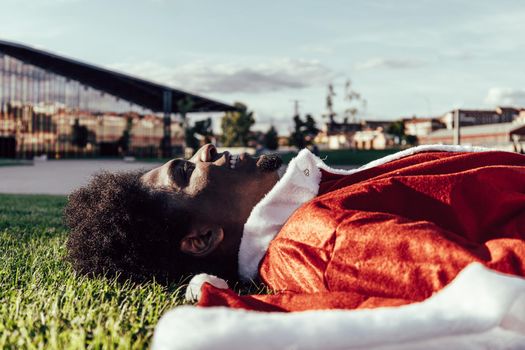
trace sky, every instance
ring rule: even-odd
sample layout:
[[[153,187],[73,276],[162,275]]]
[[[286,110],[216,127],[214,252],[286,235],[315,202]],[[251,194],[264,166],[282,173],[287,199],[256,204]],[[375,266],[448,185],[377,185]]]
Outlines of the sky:
[[[386,120],[415,116],[436,116],[455,108],[491,108],[498,105],[525,106],[525,3],[520,0],[398,0],[385,1],[292,0],[270,1],[230,0],[0,0],[0,39],[18,42],[87,62],[152,80],[228,103],[242,102],[255,112],[258,129],[265,130],[273,123],[282,135],[291,130],[294,100],[298,100],[301,114],[311,113],[320,124],[326,111],[327,85],[334,84],[334,107],[340,118],[352,104],[344,99],[345,81],[351,80],[353,90],[359,93],[367,104],[353,102],[360,110],[356,118]]]

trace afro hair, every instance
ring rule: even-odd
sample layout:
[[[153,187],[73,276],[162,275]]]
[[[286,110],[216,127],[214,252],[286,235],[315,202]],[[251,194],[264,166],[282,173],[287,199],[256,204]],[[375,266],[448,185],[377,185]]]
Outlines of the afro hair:
[[[91,276],[117,276],[121,279],[130,279],[136,282],[155,279],[161,283],[168,283],[181,277],[184,272],[184,257],[180,255],[178,247],[182,236],[188,224],[188,216],[181,212],[176,212],[168,206],[167,193],[155,191],[144,186],[140,179],[143,172],[128,172],[118,173],[102,172],[94,176],[88,185],[80,188],[71,193],[64,211],[64,221],[71,230],[66,244],[67,252],[67,259],[78,273]]]

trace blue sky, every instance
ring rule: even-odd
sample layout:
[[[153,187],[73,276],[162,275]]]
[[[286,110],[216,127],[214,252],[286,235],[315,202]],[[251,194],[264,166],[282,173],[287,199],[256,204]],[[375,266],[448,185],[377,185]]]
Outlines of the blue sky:
[[[0,38],[24,43],[95,64],[123,71],[228,102],[242,101],[255,111],[261,130],[273,122],[283,134],[290,126],[294,99],[300,100],[302,113],[312,113],[321,123],[325,107],[326,84],[334,83],[336,91],[335,109],[341,114],[348,107],[342,99],[344,82],[351,78],[354,87],[367,101],[367,108],[358,116],[373,119],[394,119],[413,115],[424,116],[441,114],[453,108],[488,108],[499,104],[525,106],[525,2],[517,0],[483,1],[450,0],[344,1],[328,0],[320,1],[154,0],[0,0]]]

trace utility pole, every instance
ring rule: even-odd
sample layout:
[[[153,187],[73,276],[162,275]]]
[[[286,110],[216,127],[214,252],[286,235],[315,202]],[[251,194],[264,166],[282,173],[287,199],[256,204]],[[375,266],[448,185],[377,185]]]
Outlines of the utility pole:
[[[299,116],[300,107],[300,103],[301,101],[296,99],[290,101],[294,102],[294,116]]]
[[[460,114],[459,109],[457,109],[452,113],[454,113],[453,118],[453,128],[454,126],[453,135],[453,141],[454,145],[459,145],[461,144],[460,135]]]
[[[163,130],[162,153],[162,158],[172,158],[171,135],[171,123],[172,101],[172,92],[169,90],[165,90],[163,93],[163,110],[164,114],[163,119]]]

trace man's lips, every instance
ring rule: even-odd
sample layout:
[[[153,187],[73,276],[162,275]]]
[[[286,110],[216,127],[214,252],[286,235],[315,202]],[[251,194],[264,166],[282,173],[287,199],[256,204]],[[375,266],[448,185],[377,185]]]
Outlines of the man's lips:
[[[253,158],[246,153],[242,153],[238,155],[232,155],[230,163],[230,168],[233,170],[241,168],[246,166],[247,163]]]
[[[227,151],[224,151],[219,159],[214,162],[214,164],[221,167],[225,167],[233,171],[248,168],[258,168],[264,172],[278,169],[282,163],[281,158],[274,154],[265,155],[255,158],[245,152],[237,155],[231,153]]]

